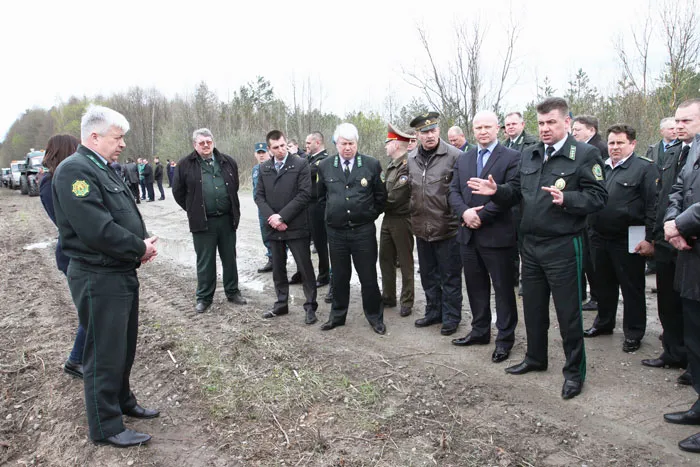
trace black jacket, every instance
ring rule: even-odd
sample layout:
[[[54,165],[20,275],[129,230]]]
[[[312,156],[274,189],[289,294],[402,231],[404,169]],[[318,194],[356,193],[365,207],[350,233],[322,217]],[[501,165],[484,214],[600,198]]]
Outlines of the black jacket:
[[[659,177],[658,169],[652,161],[640,158],[633,154],[630,158],[614,169],[606,164],[604,168],[606,189],[608,193],[608,201],[603,209],[590,215],[588,220],[592,235],[597,235],[609,240],[628,240],[628,226],[645,226],[645,240],[651,243],[653,239],[657,195],[656,190],[656,184]]]
[[[143,172],[142,172],[144,179],[144,183],[154,183],[153,170],[151,166],[150,163],[145,163],[143,168]]]
[[[140,180],[138,168],[135,162],[130,162],[125,165],[124,170],[124,179],[127,184],[139,184]]]
[[[318,176],[319,166],[322,160],[328,157],[328,152],[324,149],[313,155],[309,155],[308,158],[309,165],[311,178],[311,195],[310,200],[314,203],[318,201]]]
[[[657,184],[657,196],[656,219],[654,230],[654,243],[655,241],[654,257],[657,261],[670,262],[676,258],[677,252],[673,246],[666,242],[664,232],[664,219],[669,202],[669,195],[674,184],[687,159],[682,161],[679,161],[682,145],[679,141],[668,148],[664,155],[663,162],[660,167],[660,174]],[[659,161],[657,158],[657,165]]]
[[[457,239],[459,243],[487,247],[508,247],[516,245],[516,232],[512,217],[512,210],[507,207],[492,202],[489,196],[473,195],[471,189],[467,186],[467,182],[471,177],[487,178],[492,175],[497,184],[503,184],[511,181],[517,176],[520,157],[520,153],[497,143],[481,174],[477,174],[477,149],[472,149],[461,155],[456,162],[449,195],[450,204],[461,225],[458,231]],[[485,206],[478,213],[481,223],[481,228],[474,230],[463,225],[462,215],[467,209],[478,206]]]
[[[492,197],[493,201],[500,204],[513,205],[522,200],[522,215],[521,230],[522,234],[543,238],[580,234],[584,229],[587,216],[602,209],[606,204],[608,196],[603,182],[602,161],[599,150],[593,146],[577,142],[570,134],[561,149],[553,154],[549,160],[543,164],[545,148],[542,142],[525,149],[521,156],[518,176],[511,182],[498,186],[496,193]],[[541,189],[545,186],[558,185],[563,186],[564,200],[561,206],[553,203],[551,194]]]
[[[311,190],[311,178],[308,160],[295,155],[288,155],[285,164],[279,173],[275,170],[273,158],[261,163],[255,195],[255,201],[265,225],[266,238],[272,240],[283,240],[309,237],[308,217],[305,212],[309,202]],[[267,223],[267,219],[276,212],[287,225],[287,230],[283,231],[275,230]]]
[[[173,196],[176,201],[187,213],[191,232],[207,231],[207,220],[202,187],[202,170],[198,152],[194,151],[187,156],[181,159],[176,166],[172,188]],[[220,152],[215,148],[213,152],[213,156],[220,166],[222,175],[225,181],[232,208],[231,212],[233,228],[237,229],[240,219],[240,204],[238,196],[239,182],[238,167],[234,159]]]
[[[159,162],[155,164],[154,180],[157,181],[162,181],[163,179],[163,168],[162,164]]]
[[[97,155],[85,146],[79,145],[76,153],[65,160],[58,166],[54,175],[52,185],[55,214],[63,252],[73,261],[78,261],[85,267],[93,270],[122,271],[132,270],[140,266],[140,260],[146,252],[146,246],[144,240],[148,236],[146,228],[131,192],[121,179],[101,161]]]
[[[319,164],[318,185],[319,204],[324,209],[326,224],[330,227],[339,229],[355,227],[375,221],[383,211],[386,200],[386,191],[381,178],[382,169],[379,161],[370,156],[356,153],[354,166],[347,181],[343,170],[340,156],[327,157]]]
[[[700,302],[700,242],[696,240],[700,235],[700,133],[695,138],[684,166],[671,190],[668,207],[666,211],[665,221],[674,220],[680,233],[692,249],[685,251],[679,251],[676,266],[676,274],[673,287],[680,292],[681,297]]]
[[[609,157],[607,144],[599,133],[597,133],[586,143],[594,146],[600,150],[601,156],[603,160],[607,159]]]

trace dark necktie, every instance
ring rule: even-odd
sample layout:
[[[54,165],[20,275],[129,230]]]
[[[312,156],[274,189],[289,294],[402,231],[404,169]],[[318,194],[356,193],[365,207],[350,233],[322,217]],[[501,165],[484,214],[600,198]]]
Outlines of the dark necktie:
[[[485,155],[489,152],[487,148],[483,148],[479,150],[477,161],[477,176],[480,176],[482,171],[483,171],[483,159]]]
[[[349,160],[345,160],[344,162],[345,168],[344,167],[344,172],[346,179],[346,181],[349,177],[350,173],[350,162]]]
[[[545,164],[550,157],[551,159],[551,157],[555,151],[555,148],[552,146],[548,146],[545,152],[544,162]]]
[[[678,161],[678,167],[681,168],[684,166],[689,153],[690,147],[690,145],[685,145],[682,149]]]
[[[664,146],[664,151],[665,153],[668,149],[670,145],[670,143],[665,143]]]

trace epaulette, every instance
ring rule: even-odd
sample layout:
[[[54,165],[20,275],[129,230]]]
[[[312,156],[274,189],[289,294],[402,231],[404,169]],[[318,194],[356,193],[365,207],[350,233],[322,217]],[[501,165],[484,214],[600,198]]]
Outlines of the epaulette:
[[[650,163],[654,163],[654,161],[653,160],[648,158],[644,156],[640,156],[642,155],[638,156],[638,158],[648,162]]]

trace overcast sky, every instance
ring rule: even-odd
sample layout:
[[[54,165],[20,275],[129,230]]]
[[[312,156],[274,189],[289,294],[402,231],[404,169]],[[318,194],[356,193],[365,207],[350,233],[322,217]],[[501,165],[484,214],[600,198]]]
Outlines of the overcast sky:
[[[0,82],[0,140],[18,116],[33,106],[47,108],[72,96],[110,95],[133,86],[155,87],[168,96],[191,94],[199,82],[204,81],[225,100],[240,87],[260,75],[271,81],[276,94],[291,104],[294,82],[299,96],[302,84],[311,81],[314,95],[323,97],[322,109],[342,115],[355,109],[383,111],[387,94],[403,105],[421,92],[405,82],[404,70],[419,71],[425,67],[425,52],[421,49],[416,28],[420,25],[426,30],[437,60],[446,64],[454,55],[454,24],[478,18],[489,29],[482,49],[485,78],[495,76],[504,50],[504,35],[510,9],[521,26],[513,72],[517,80],[505,97],[506,109],[520,109],[535,96],[537,82],[549,75],[555,88],[562,93],[578,68],[583,68],[602,91],[610,92],[621,73],[611,41],[618,34],[625,35],[631,48],[630,25],[643,22],[647,12],[645,1],[619,0],[588,0],[584,3],[549,0],[475,2],[431,0],[329,2],[309,0],[289,1],[138,1],[104,2],[67,0],[62,2],[8,0],[0,3],[0,40],[3,64]],[[658,40],[650,53],[654,77],[664,62],[662,45]]]

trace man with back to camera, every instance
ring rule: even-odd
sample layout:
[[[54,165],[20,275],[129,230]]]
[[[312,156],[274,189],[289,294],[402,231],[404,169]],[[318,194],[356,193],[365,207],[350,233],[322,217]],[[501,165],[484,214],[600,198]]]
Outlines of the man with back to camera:
[[[222,265],[224,290],[228,301],[242,306],[248,302],[240,294],[236,257],[236,233],[240,219],[240,205],[238,196],[239,180],[237,164],[233,158],[220,152],[215,147],[213,135],[209,129],[203,128],[194,131],[192,136],[194,151],[180,160],[176,167],[172,190],[174,199],[186,212],[197,258],[197,283],[195,312],[204,313],[212,305],[216,284],[216,254],[218,250]]]
[[[387,168],[384,180],[387,193],[387,200],[380,232],[379,263],[382,276],[382,298],[385,307],[393,307],[397,306],[396,291],[396,260],[401,268],[402,282],[402,288],[400,298],[400,316],[405,317],[411,314],[414,301],[414,263],[413,256],[414,240],[410,222],[410,188],[407,163],[407,149],[411,136],[395,128],[389,122],[385,148],[388,156],[391,160]]]
[[[462,295],[461,272],[462,266],[461,261],[454,261],[453,257],[459,250],[456,238],[459,225],[459,220],[452,210],[448,200],[454,165],[462,152],[457,148],[441,140],[437,111],[415,117],[409,125],[416,130],[420,144],[408,156],[409,179],[411,184],[411,199],[410,206],[412,227],[417,243],[421,282],[426,296],[425,316],[415,321],[415,327],[424,327],[442,323],[441,334],[447,336],[455,333],[461,320]]]
[[[266,143],[261,142],[254,145],[256,164],[252,167],[252,173],[253,197],[255,197],[259,176],[260,165],[271,158],[268,152],[268,147]],[[272,256],[269,239],[267,238],[266,231],[266,227],[267,223],[260,212],[258,207],[258,219],[263,243],[266,249],[266,254],[267,260],[266,264],[257,270],[258,273],[272,272],[273,268],[272,261]]]
[[[324,209],[328,235],[334,295],[328,321],[320,327],[323,332],[345,324],[349,304],[351,269],[353,263],[361,284],[362,305],[365,316],[375,332],[381,335],[387,333],[383,318],[383,306],[377,279],[376,263],[378,254],[375,221],[384,209],[386,193],[381,177],[382,170],[379,161],[372,157],[358,153],[357,147],[359,138],[357,127],[349,123],[341,123],[334,133],[338,155],[326,158],[319,164],[318,181],[318,191],[319,201]]]
[[[645,258],[653,255],[653,234],[657,196],[656,186],[659,175],[656,165],[650,160],[638,157],[634,152],[636,145],[636,131],[628,125],[613,125],[607,130],[609,158],[604,163],[605,184],[609,199],[603,209],[590,215],[588,219],[592,259],[596,273],[598,301],[598,313],[592,327],[583,332],[585,337],[594,337],[605,334],[612,334],[615,325],[619,294],[621,290],[624,303],[623,326],[624,334],[623,351],[629,353],[638,350],[646,330],[645,270]],[[628,230],[634,226],[643,227],[645,237],[634,246],[634,253],[629,252]]]
[[[583,233],[587,216],[603,208],[607,200],[607,194],[603,182],[602,161],[598,148],[577,142],[568,132],[570,121],[568,106],[563,98],[549,97],[537,105],[540,142],[526,149],[521,156],[518,176],[511,182],[498,185],[490,175],[488,179],[472,178],[467,182],[473,193],[490,196],[492,201],[510,206],[522,201],[523,217],[521,228],[523,235],[522,268],[524,314],[527,338],[527,350],[525,358],[520,364],[506,368],[506,372],[517,376],[533,371],[546,371],[548,362],[549,296],[553,297],[566,359],[563,371],[565,380],[562,389],[562,398],[569,399],[580,394],[586,376],[586,362],[581,311],[583,252]]]
[[[301,276],[305,298],[304,308],[306,313],[305,324],[314,324],[317,320],[316,281],[310,254],[310,237],[308,225],[307,208],[311,190],[310,170],[306,159],[287,152],[286,136],[280,131],[274,130],[267,133],[266,140],[269,150],[273,157],[261,164],[255,196],[255,201],[266,224],[266,236],[270,243],[273,267],[273,278],[277,300],[274,304],[273,308],[263,314],[263,318],[270,319],[288,313],[289,286],[286,269],[287,255],[287,247],[291,251]]]
[[[462,221],[457,237],[472,316],[472,328],[469,334],[463,338],[453,339],[452,344],[460,346],[485,345],[491,342],[491,318],[490,299],[492,282],[496,297],[496,324],[498,331],[492,361],[496,364],[507,359],[513,346],[518,318],[514,287],[514,275],[513,250],[516,244],[516,235],[511,209],[494,203],[486,196],[474,195],[466,182],[472,177],[485,178],[488,174],[498,183],[508,183],[516,177],[520,154],[499,144],[497,139],[499,127],[497,114],[489,111],[480,111],[473,117],[473,130],[478,146],[461,155],[456,162],[449,198],[452,208]]]
[[[163,167],[158,157],[154,157],[154,180],[158,187],[160,194],[160,198],[157,200],[165,200],[165,197],[163,185]]]
[[[680,158],[688,157],[671,190],[664,226],[665,239],[678,251],[674,287],[680,292],[683,311],[684,340],[693,389],[700,395],[700,327],[700,244],[697,240],[700,233],[700,99],[696,98],[685,101],[679,105],[675,115],[678,137],[684,142]],[[664,419],[669,423],[689,425],[700,425],[700,396],[689,410],[665,414]],[[679,448],[689,452],[700,453],[700,432],[679,442]],[[689,138],[689,133],[695,133],[695,138]]]
[[[130,388],[129,379],[136,352],[139,308],[139,281],[135,270],[142,264],[153,260],[157,254],[156,245],[157,237],[149,237],[145,225],[129,189],[111,167],[125,147],[124,137],[130,125],[123,115],[109,108],[90,105],[81,119],[81,143],[76,152],[58,166],[52,184],[55,213],[63,252],[70,258],[67,274],[72,297],[78,311],[81,324],[86,330],[83,364],[85,402],[90,438],[97,443],[125,447],[143,444],[151,439],[150,435],[125,428],[122,415],[144,419],[158,417],[159,411],[140,407]]]

